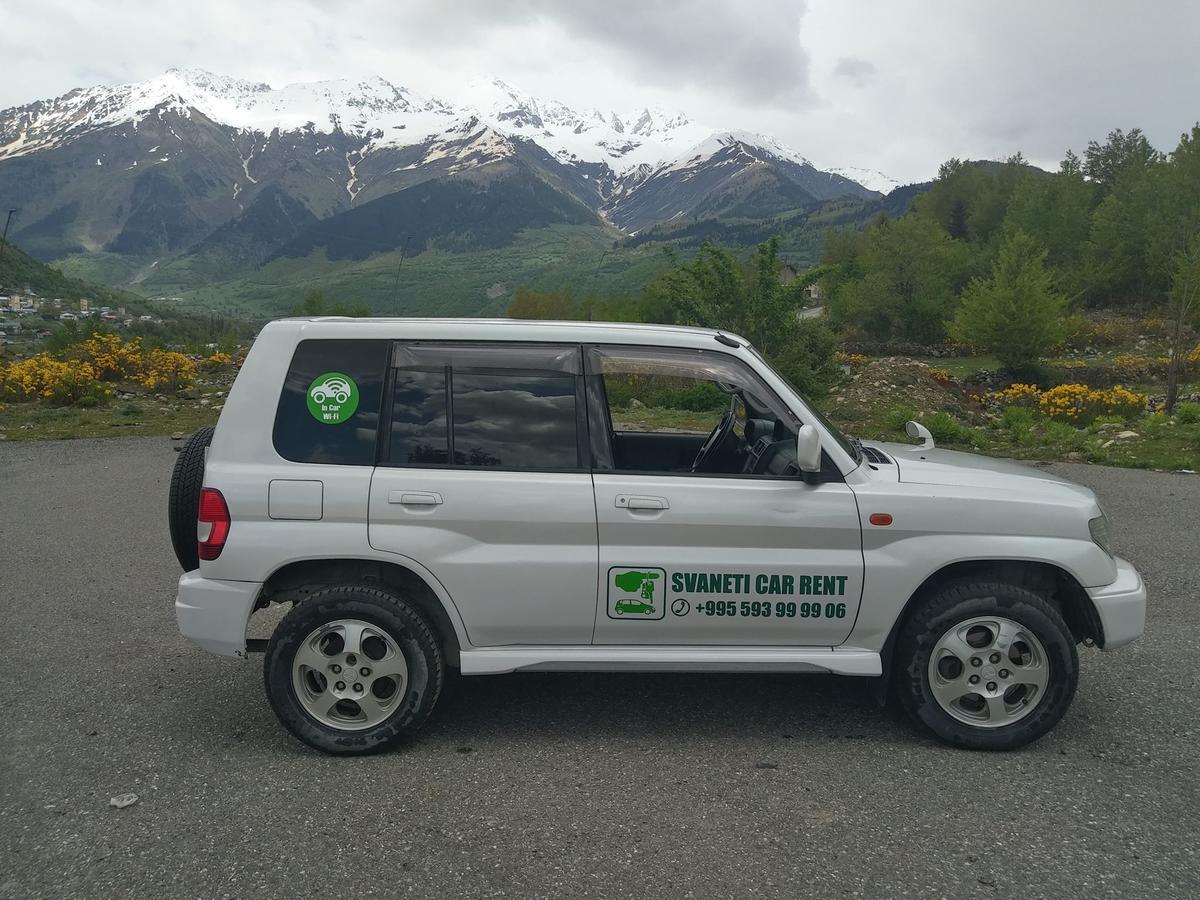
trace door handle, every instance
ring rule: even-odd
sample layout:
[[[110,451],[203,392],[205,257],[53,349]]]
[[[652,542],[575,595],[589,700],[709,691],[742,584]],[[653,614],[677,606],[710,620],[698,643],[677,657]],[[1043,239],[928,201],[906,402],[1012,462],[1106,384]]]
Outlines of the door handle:
[[[406,506],[435,506],[443,503],[442,495],[435,492],[421,492],[393,490],[389,492],[388,499],[389,504],[398,504]]]
[[[624,495],[618,495],[615,500],[615,507],[636,510],[663,510],[671,508],[667,498],[652,496]]]

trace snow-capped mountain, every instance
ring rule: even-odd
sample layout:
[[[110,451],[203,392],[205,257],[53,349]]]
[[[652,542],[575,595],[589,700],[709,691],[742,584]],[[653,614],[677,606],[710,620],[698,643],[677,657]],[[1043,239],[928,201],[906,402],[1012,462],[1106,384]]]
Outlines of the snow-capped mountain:
[[[379,77],[271,86],[187,68],[131,85],[89,87],[0,112],[0,200],[22,209],[15,237],[45,258],[98,250],[135,256],[183,252],[194,246],[223,247],[238,259],[255,260],[300,240],[304,230],[422,185],[424,218],[395,198],[377,208],[412,219],[408,230],[438,240],[421,222],[440,221],[443,232],[498,235],[552,221],[610,223],[630,233],[680,218],[769,216],[844,196],[871,199],[894,182],[878,173],[818,169],[800,154],[765,135],[708,128],[676,113],[647,109],[630,112],[580,110],[532,96],[494,77],[475,79],[449,99],[426,97]],[[429,207],[452,197],[459,209],[504,220],[498,229]],[[493,190],[504,181],[505,208],[466,197]],[[352,220],[388,231],[388,220],[369,213]],[[362,245],[388,249],[373,237]]]

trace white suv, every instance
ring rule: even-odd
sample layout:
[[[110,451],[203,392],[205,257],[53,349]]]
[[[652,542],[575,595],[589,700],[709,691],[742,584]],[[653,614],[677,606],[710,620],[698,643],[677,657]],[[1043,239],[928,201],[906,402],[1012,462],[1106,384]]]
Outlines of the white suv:
[[[300,740],[331,753],[364,753],[393,745],[416,732],[436,704],[447,665],[472,675],[534,670],[816,672],[873,677],[940,739],[966,748],[1012,749],[1042,736],[1065,713],[1077,686],[1079,642],[1112,650],[1140,636],[1147,595],[1137,570],[1109,550],[1105,518],[1092,492],[1056,477],[997,460],[935,449],[924,429],[912,428],[923,443],[864,445],[839,433],[741,338],[707,330],[635,325],[466,320],[317,318],[276,321],[261,331],[214,428],[197,433],[180,454],[172,481],[171,529],[183,566],[175,608],[181,633],[208,650],[233,657],[264,649],[266,691],[281,721]],[[273,602],[294,604],[267,642],[246,640],[250,615]]]

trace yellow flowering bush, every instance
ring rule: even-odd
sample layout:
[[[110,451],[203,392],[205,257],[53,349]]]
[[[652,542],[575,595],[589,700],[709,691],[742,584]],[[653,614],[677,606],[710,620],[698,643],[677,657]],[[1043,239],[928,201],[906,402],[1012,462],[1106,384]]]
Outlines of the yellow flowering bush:
[[[1049,418],[1078,425],[1086,424],[1099,415],[1111,415],[1129,417],[1143,413],[1148,401],[1147,396],[1127,389],[1120,385],[1108,390],[1096,390],[1081,384],[1063,384],[1045,391],[1039,401],[1039,410]]]
[[[144,355],[143,368],[137,381],[149,389],[168,389],[173,391],[191,384],[195,380],[196,367],[192,360],[182,353],[152,349]]]
[[[137,381],[144,366],[143,352],[140,337],[128,342],[115,335],[103,334],[94,334],[92,337],[73,348],[68,357],[82,364],[91,365],[98,381]]]
[[[39,355],[0,366],[0,398],[16,400],[43,399],[57,405],[69,405],[94,392],[98,388],[95,370],[89,363],[78,364],[57,360],[47,354]]]
[[[1028,407],[1037,407],[1042,397],[1042,392],[1036,385],[1016,383],[1001,391],[989,394],[987,398],[1003,407],[1017,406]]]
[[[1113,361],[1114,367],[1124,375],[1129,376],[1135,376],[1143,374],[1148,370],[1150,361],[1147,358],[1128,353],[1120,353],[1115,356]]]
[[[114,335],[96,335],[69,350],[62,360],[45,353],[8,363],[0,363],[0,400],[45,400],[55,404],[68,405],[86,399],[92,405],[113,392],[107,383],[118,382],[137,384],[152,390],[177,390],[191,384],[196,376],[196,364],[182,353],[154,349],[145,352],[139,339],[124,341]]]
[[[206,371],[218,371],[224,369],[231,368],[234,364],[234,358],[226,352],[218,351],[202,360],[201,366]]]
[[[869,362],[869,358],[865,355],[856,353],[848,353],[841,351],[837,351],[832,355],[832,360],[835,364],[848,366],[855,369],[863,367]]]

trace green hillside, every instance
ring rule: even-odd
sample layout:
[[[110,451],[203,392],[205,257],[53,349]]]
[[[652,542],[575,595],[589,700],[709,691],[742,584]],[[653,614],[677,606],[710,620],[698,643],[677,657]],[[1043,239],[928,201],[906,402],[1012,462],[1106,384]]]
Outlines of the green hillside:
[[[623,293],[634,294],[666,264],[660,245],[613,249],[618,233],[602,226],[557,225],[521,232],[510,246],[464,252],[431,250],[401,259],[399,252],[380,253],[358,261],[330,261],[321,250],[300,258],[281,258],[231,279],[207,283],[193,270],[193,260],[187,257],[158,266],[137,287],[149,296],[180,296],[191,309],[229,313],[244,312],[268,316],[290,312],[310,290],[321,290],[329,301],[366,305],[373,313],[408,315],[473,315],[502,313],[519,287],[547,290],[572,289],[577,295]]]
[[[0,249],[0,293],[20,292],[29,291],[49,300],[57,298],[74,301],[84,298],[110,305],[122,304],[132,300],[141,300],[140,296],[63,274],[57,268],[38,261],[11,243],[5,243]]]

